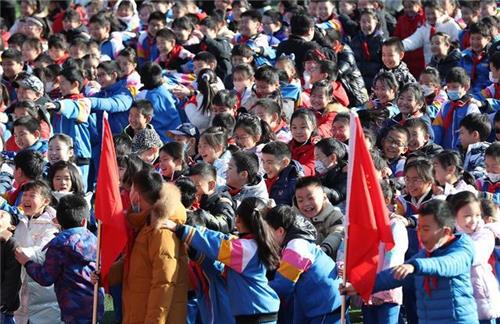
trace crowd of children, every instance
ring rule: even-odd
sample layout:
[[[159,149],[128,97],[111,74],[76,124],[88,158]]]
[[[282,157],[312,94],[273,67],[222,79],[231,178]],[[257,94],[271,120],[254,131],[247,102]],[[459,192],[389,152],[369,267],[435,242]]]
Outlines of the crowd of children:
[[[363,323],[495,323],[500,321],[500,19],[495,0],[344,0],[273,1],[221,0],[95,0],[2,2],[0,26],[0,163],[1,323],[91,323],[95,283],[105,286],[113,304],[116,323],[336,323],[353,308],[361,308]],[[369,301],[349,297],[346,314],[341,314],[342,294],[357,296],[353,286],[342,283],[345,230],[351,111],[358,114],[386,202],[395,247],[390,252],[381,247],[377,279]],[[94,195],[100,160],[103,118],[107,116],[114,139],[128,242],[105,279],[99,277]],[[98,289],[97,315],[101,321],[104,309],[104,289]]]

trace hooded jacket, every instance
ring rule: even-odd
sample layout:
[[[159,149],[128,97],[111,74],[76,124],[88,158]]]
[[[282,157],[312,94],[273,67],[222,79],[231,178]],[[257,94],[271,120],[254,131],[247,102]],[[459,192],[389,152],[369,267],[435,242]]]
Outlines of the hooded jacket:
[[[279,173],[276,180],[272,179],[267,179],[265,175],[265,181],[272,181],[272,185],[270,189],[268,189],[269,194],[269,198],[273,199],[277,205],[284,204],[288,205],[292,205],[293,198],[295,193],[295,186],[298,179],[303,173],[303,170],[301,166],[298,162],[292,160],[292,162]]]
[[[459,49],[454,49],[449,52],[447,56],[442,59],[437,58],[436,56],[432,56],[428,66],[436,68],[439,72],[440,79],[443,81],[445,80],[448,73],[452,68],[461,66],[461,62],[462,54]]]

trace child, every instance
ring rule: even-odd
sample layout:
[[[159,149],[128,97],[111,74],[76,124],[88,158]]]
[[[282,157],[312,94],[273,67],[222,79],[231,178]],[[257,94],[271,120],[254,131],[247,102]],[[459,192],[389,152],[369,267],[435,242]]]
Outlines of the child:
[[[446,149],[456,149],[460,143],[459,142],[458,133],[460,121],[467,115],[475,112],[479,112],[479,108],[475,104],[471,102],[471,98],[466,94],[470,87],[470,79],[466,71],[461,68],[458,67],[451,69],[446,78],[447,84],[447,92],[450,100],[442,107],[433,123],[434,136],[434,142]]]
[[[186,165],[191,165],[195,163],[193,159],[197,153],[197,145],[199,138],[199,132],[197,128],[193,125],[189,123],[183,123],[173,130],[168,131],[168,136],[174,141],[182,144],[183,146]]]
[[[341,112],[348,112],[347,108],[336,102],[333,95],[333,88],[331,83],[325,80],[325,81],[314,82],[311,92],[310,101],[311,99],[311,109],[316,113],[317,128],[317,132],[320,137],[323,138],[331,137],[333,135],[332,126],[333,121],[337,114]]]
[[[485,99],[500,99],[500,53],[494,53],[490,58],[489,69],[490,67],[489,78],[492,84],[483,89],[481,93]]]
[[[254,82],[254,72],[253,68],[249,65],[244,63],[239,65],[234,66],[232,73],[232,78],[233,88],[238,98],[238,109],[245,108],[248,110],[253,106],[248,105],[251,103],[253,93],[252,89]]]
[[[9,213],[0,210],[0,244],[2,272],[1,284],[2,295],[0,301],[1,312],[0,315],[0,321],[7,324],[14,323],[14,312],[19,308],[20,304],[19,291],[21,287],[21,265],[16,261],[14,252],[15,248],[15,242],[9,238],[11,238],[15,229],[14,220]]]
[[[15,137],[16,144],[18,145],[21,150],[30,150],[38,152],[46,156],[47,150],[47,142],[40,138],[40,123],[35,119],[31,117],[26,116],[15,120],[13,124],[13,133]]]
[[[146,128],[139,131],[134,137],[132,143],[132,153],[137,155],[146,163],[150,165],[155,166],[157,162],[159,155],[159,151],[163,144],[159,136],[155,130]]]
[[[130,137],[130,139],[133,139],[136,133],[146,128],[154,130],[154,128],[151,124],[151,120],[153,119],[154,111],[152,104],[146,100],[136,100],[133,104],[129,111],[129,115],[128,119],[130,124],[124,128],[123,133]]]
[[[489,75],[489,60],[487,51],[488,47],[492,40],[489,26],[482,22],[477,22],[479,23],[472,24],[470,28],[471,42],[471,48],[464,50],[461,61],[461,65],[466,71],[469,76],[470,74],[470,93],[476,100],[482,100],[481,91],[490,84]]]
[[[495,248],[495,234],[500,233],[500,227],[497,226],[493,227],[486,227],[481,217],[481,207],[480,200],[471,192],[464,191],[451,196],[448,200],[450,204],[451,210],[455,218],[457,231],[469,236],[472,240],[476,251],[472,265],[471,276],[473,291],[480,323],[484,321],[489,322],[500,317],[500,290],[499,285],[490,265],[489,260]],[[495,224],[488,224],[491,226]]]
[[[248,197],[254,197],[266,202],[269,200],[269,196],[264,179],[258,174],[259,170],[259,161],[256,155],[253,153],[242,151],[233,153],[227,167],[226,178],[226,187],[221,190],[227,191],[231,196],[236,205],[239,206],[244,199]]]
[[[316,25],[318,28],[326,30],[333,29],[340,31],[342,30],[342,26],[340,22],[337,18],[336,10],[335,5],[332,1],[326,0],[317,1],[317,8],[316,10],[318,22]]]
[[[304,170],[304,176],[311,176],[315,174],[315,164],[314,145],[316,141],[315,135],[316,119],[312,111],[304,109],[299,109],[294,112],[291,118],[291,127],[292,139],[289,143],[289,148],[292,154],[292,160],[295,160],[301,164]]]
[[[413,118],[406,121],[404,126],[408,131],[410,136],[408,143],[408,152],[411,153],[415,152],[422,153],[422,155],[431,158],[442,151],[442,147],[436,144],[430,140],[430,137],[428,125],[426,122],[419,118]]]
[[[332,135],[334,139],[336,139],[346,145],[348,145],[348,143],[350,135],[350,126],[349,128],[350,120],[350,115],[347,113],[338,113],[335,117],[333,121],[332,128]]]
[[[404,264],[384,270],[378,274],[373,291],[374,293],[380,291],[394,288],[411,283],[416,292],[418,320],[423,323],[438,322],[447,322],[478,323],[478,317],[474,301],[471,279],[471,269],[473,260],[474,250],[472,241],[465,234],[453,234],[455,225],[453,216],[446,202],[438,200],[434,200],[424,206],[419,214],[419,232],[424,249],[420,250],[415,256]],[[347,283],[347,289],[341,289],[341,293],[353,294],[353,288]],[[445,302],[448,307],[443,307]]]
[[[217,172],[217,187],[220,188],[224,186],[226,182],[226,174],[229,160],[231,159],[231,152],[227,150],[228,142],[228,137],[226,131],[220,127],[211,127],[201,134],[198,144],[198,152],[204,162],[214,166]]]
[[[237,115],[238,97],[236,93],[232,91],[223,89],[217,92],[212,100],[211,111],[214,115],[217,115],[226,113],[231,115],[234,117]]]
[[[327,194],[330,202],[334,205],[338,205],[344,202],[346,198],[347,182],[347,173],[344,169],[347,164],[345,160],[347,156],[347,149],[342,143],[335,139],[331,138],[325,138],[316,143],[315,148],[315,157],[316,155],[315,167],[317,174],[320,178],[325,191]]]
[[[238,147],[243,150],[248,152],[255,153],[260,160],[261,151],[264,145],[275,140],[274,134],[268,124],[254,115],[248,114],[240,114],[234,127],[233,137],[235,140]]]
[[[40,42],[39,39],[33,38],[29,38],[23,43],[22,48],[22,55],[26,70],[29,72],[34,68],[35,68],[35,61],[38,57],[44,51]]]
[[[136,69],[137,65],[136,55],[136,51],[131,47],[127,47],[120,51],[117,57],[116,61],[117,61],[121,71],[121,78],[126,78],[127,87],[131,93],[134,98],[138,94],[139,90],[142,86],[140,79],[140,75]]]
[[[175,232],[184,242],[201,253],[205,254],[208,260],[219,260],[224,266],[227,276],[227,293],[229,297],[230,307],[236,322],[250,321],[263,322],[273,322],[277,320],[277,314],[279,306],[279,298],[272,288],[268,284],[265,274],[268,269],[275,269],[279,261],[277,244],[273,241],[271,229],[264,220],[267,213],[266,204],[258,198],[253,197],[243,200],[237,211],[237,223],[238,230],[241,234],[240,238],[232,237],[210,230],[201,230],[197,228],[185,225],[178,225],[170,220],[164,221],[164,226]],[[237,255],[243,256],[248,262],[240,264],[230,262]],[[241,298],[253,301],[250,303],[240,303]],[[252,277],[253,281],[247,281],[248,277]]]
[[[172,30],[176,33],[176,41],[181,45],[186,47],[187,46],[200,43],[200,39],[196,33],[193,33],[195,27],[191,19],[187,16],[183,16],[175,19],[171,25]]]
[[[270,99],[265,98],[257,100],[251,108],[250,112],[258,117],[262,120],[266,122],[271,128],[277,140],[285,143],[289,143],[292,138],[290,130],[285,120],[283,119],[281,109],[278,103]]]
[[[300,166],[295,162],[291,160],[291,153],[288,147],[285,143],[278,141],[267,143],[263,148],[261,160],[265,174],[264,178],[268,193],[269,193],[269,198],[273,199],[277,205],[285,204],[292,205],[296,182],[302,172]]]
[[[153,61],[157,63],[164,69],[176,71],[181,72],[187,72],[182,70],[182,66],[190,60],[194,58],[194,54],[185,49],[182,45],[176,43],[176,37],[175,33],[171,30],[167,28],[163,28],[156,32],[156,44],[159,52],[159,56]]]
[[[430,67],[426,67],[420,75],[419,82],[422,88],[425,98],[425,103],[427,107],[427,112],[430,118],[434,120],[442,106],[448,99],[447,93],[442,88],[442,82],[440,78],[438,70],[434,68]],[[446,79],[442,79],[444,83]]]
[[[460,50],[464,50],[470,47],[470,26],[478,21],[479,17],[479,3],[475,2],[465,2],[460,4],[460,8],[462,15],[462,19],[466,26],[462,30],[459,35],[459,40]]]
[[[68,51],[68,45],[63,35],[61,34],[55,34],[50,36],[48,40],[48,44],[49,54],[55,64],[62,66],[69,57]]]
[[[158,11],[154,11],[156,12],[151,13],[148,19],[147,30],[140,33],[137,44],[137,63],[139,67],[143,66],[145,62],[152,62],[157,58],[159,54],[158,49],[156,43],[156,33],[160,30],[164,28],[166,23],[164,14]]]
[[[35,119],[39,122],[40,126],[40,136],[42,140],[49,140],[51,132],[50,122],[48,118],[45,114],[46,110],[37,106],[33,101],[25,100],[27,101],[18,101],[10,106],[11,110],[13,107],[13,119],[15,120],[22,117],[31,117]],[[4,150],[9,151],[17,152],[21,149],[15,142],[15,136],[10,136],[5,143],[5,147]],[[11,135],[10,133],[4,134],[4,138],[7,135]]]
[[[463,169],[471,174],[476,178],[481,178],[484,174],[484,152],[490,144],[487,140],[491,132],[491,124],[488,115],[483,115],[479,113],[473,113],[466,116],[461,120],[459,134],[460,143],[464,159]]]
[[[316,242],[327,255],[336,260],[338,251],[344,236],[343,216],[339,209],[333,206],[329,201],[323,189],[320,178],[311,176],[301,177],[297,182],[295,193],[295,200],[297,208],[303,216],[310,220],[316,229],[317,233]]]
[[[346,107],[350,106],[350,100],[346,91],[344,87],[340,81],[337,81],[337,72],[338,68],[336,64],[332,61],[328,60],[321,60],[312,64],[310,78],[311,88],[314,83],[319,81],[326,80],[332,83],[333,92],[333,96],[337,102]],[[313,52],[307,55],[306,58],[306,64],[310,62],[308,55],[318,55]],[[306,89],[304,93],[310,93],[310,89]]]
[[[53,195],[57,201],[63,196],[69,193],[72,193],[83,196],[85,194],[81,176],[77,167],[73,163],[66,161],[58,161],[50,166],[47,179],[53,192]]]
[[[373,79],[382,67],[381,54],[383,38],[378,29],[379,22],[377,14],[373,11],[369,10],[365,10],[360,13],[360,30],[356,36],[354,36],[351,42],[351,47],[353,51],[367,89],[371,89],[372,85]]]
[[[383,66],[379,72],[391,72],[395,77],[400,88],[406,83],[410,83],[417,82],[415,78],[410,72],[406,64],[400,60],[404,59],[405,49],[401,40],[395,37],[391,37],[382,43],[382,58]],[[374,86],[376,86],[374,81]]]
[[[289,206],[277,206],[270,211],[266,218],[267,223],[273,228],[275,241],[282,247],[280,265],[273,280],[269,284],[284,301],[293,295],[293,314],[294,322],[312,322],[317,321],[327,323],[334,323],[340,319],[340,296],[333,292],[341,280],[337,275],[337,266],[315,243],[312,235],[305,236],[305,221]],[[305,262],[298,263],[293,260],[297,257]],[[281,304],[281,312],[285,306]],[[291,268],[295,271],[290,272]],[[297,275],[290,274],[295,272]]]
[[[484,155],[485,157],[485,165],[486,175],[481,178],[477,179],[476,183],[476,187],[479,193],[480,197],[489,199],[494,201],[497,205],[500,205],[500,142],[494,142],[487,148]]]
[[[20,249],[16,249],[16,259],[24,265],[29,276],[38,283],[44,286],[48,286],[54,284],[54,288],[61,311],[61,319],[65,322],[90,321],[92,316],[94,286],[91,281],[90,274],[95,271],[95,262],[97,255],[96,244],[96,237],[84,227],[89,217],[89,209],[84,198],[76,195],[68,195],[60,199],[57,212],[57,222],[62,227],[62,231],[46,245],[45,261],[30,259],[26,253]],[[98,298],[98,319],[103,315],[104,307],[104,292],[101,287]]]
[[[365,112],[360,111],[361,115],[360,118],[363,125],[369,125],[369,128],[380,131],[383,124],[387,118],[392,118],[399,114],[399,109],[396,104],[396,99],[399,87],[398,82],[394,74],[389,72],[382,72],[375,77],[373,83],[373,99],[367,102],[364,106]]]
[[[114,7],[114,13],[120,22],[126,26],[126,29],[123,31],[130,33],[132,37],[136,36],[140,29],[140,21],[136,3],[131,0],[123,0],[121,1],[117,1]]]
[[[433,160],[434,171],[435,179],[437,183],[433,190],[434,194],[448,196],[463,191],[469,191],[475,194],[478,194],[474,186],[474,179],[468,173],[463,171],[462,166],[462,160],[458,152],[450,150],[445,150],[436,155]]]
[[[100,13],[93,16],[89,19],[88,29],[92,39],[98,43],[101,55],[109,57],[112,60],[116,59],[119,53],[124,47],[121,41],[111,37],[111,25],[110,20],[106,17],[105,13]]]
[[[400,125],[397,124],[392,126],[388,129],[386,134],[383,138],[381,142],[381,149],[383,157],[387,160],[390,168],[392,172],[392,176],[400,181],[404,174],[403,170],[405,165],[406,159],[404,156],[408,149],[408,142],[410,137],[409,133],[407,129]]]
[[[438,32],[434,34],[431,40],[431,50],[432,56],[428,65],[430,67],[436,68],[439,72],[440,79],[445,80],[448,72],[454,67],[458,67],[461,65],[460,60],[461,62],[462,55],[460,51],[452,45],[451,40],[449,35],[443,32]]]
[[[20,204],[22,196],[22,186],[28,182],[40,178],[42,175],[45,162],[43,157],[39,152],[28,150],[24,150],[15,155],[14,161],[14,183],[11,191],[7,193],[7,202],[12,206],[17,206]]]
[[[161,147],[159,155],[159,165],[161,173],[164,179],[169,182],[173,182],[181,176],[184,172],[185,166],[185,162],[183,146],[181,143],[175,142],[167,143]]]
[[[270,37],[274,37],[280,41],[280,42],[285,40],[288,38],[287,27],[283,24],[282,17],[279,11],[270,9],[264,12],[263,16],[262,21],[263,32]]]
[[[194,92],[194,93],[184,106],[183,111],[187,117],[187,121],[197,127],[202,132],[210,126],[211,118],[210,108],[212,103],[212,100],[216,93],[215,86],[217,79],[214,71],[210,69],[202,69],[199,73],[197,77],[198,90]]]
[[[23,62],[22,55],[19,51],[12,49],[7,49],[1,53],[2,64],[1,64],[3,71],[1,82],[7,88],[10,100],[12,101],[16,100],[17,97],[14,85],[14,81],[15,81],[19,73],[21,73],[23,69]]]

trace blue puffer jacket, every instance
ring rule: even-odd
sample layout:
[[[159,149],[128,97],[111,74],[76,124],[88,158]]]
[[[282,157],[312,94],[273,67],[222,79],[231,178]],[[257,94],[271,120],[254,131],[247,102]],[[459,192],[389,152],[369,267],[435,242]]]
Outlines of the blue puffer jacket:
[[[467,235],[457,234],[454,240],[432,252],[430,257],[426,257],[426,251],[422,250],[406,263],[413,265],[415,269],[413,274],[409,276],[404,280],[414,280],[416,292],[418,317],[421,324],[437,324],[478,323],[478,317],[473,292],[470,275],[474,252],[473,243]],[[392,272],[393,267],[378,273],[373,292],[381,291],[398,287],[404,282],[396,280]],[[430,293],[428,294],[424,287],[430,285]]]
[[[167,131],[175,129],[181,122],[178,111],[175,106],[175,100],[165,84],[163,84],[158,87],[147,91],[145,98],[147,100],[153,105],[154,113],[151,123],[158,133],[163,142],[170,142],[171,140],[166,134]]]
[[[293,198],[295,193],[295,187],[297,180],[303,173],[303,169],[301,165],[297,161],[292,161],[291,164],[281,171],[276,181],[272,186],[269,191],[269,198],[273,199],[277,205],[285,204],[288,205],[292,205]]]
[[[487,87],[491,83],[489,79],[489,62],[488,55],[484,55],[484,56],[476,66],[475,78],[472,73],[473,69],[473,60],[476,56],[471,49],[467,49],[462,52],[461,66],[465,69],[467,73],[471,78],[471,86],[469,92],[473,97],[479,100],[483,100],[484,99],[481,93],[481,90]]]

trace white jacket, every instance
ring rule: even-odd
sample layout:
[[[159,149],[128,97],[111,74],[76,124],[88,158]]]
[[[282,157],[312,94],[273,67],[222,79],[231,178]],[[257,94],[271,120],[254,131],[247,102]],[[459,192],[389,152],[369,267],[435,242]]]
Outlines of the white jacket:
[[[41,286],[28,276],[23,266],[21,277],[22,279],[22,286],[20,291],[21,307],[14,313],[16,322],[22,324],[27,322],[41,324],[48,324],[61,323],[60,311],[53,286],[45,287]],[[59,231],[58,227],[53,223],[56,213],[54,209],[49,206],[45,210],[39,217],[30,219],[21,213],[19,216],[19,223],[16,227],[14,238],[19,247],[29,256],[30,260],[40,263],[44,263],[45,255],[43,249],[55,236]]]
[[[198,91],[196,95],[196,100],[190,101],[184,106],[184,110],[188,119],[190,123],[197,127],[200,133],[201,133],[209,127],[210,127],[212,119],[213,118],[211,112],[204,113],[201,108],[204,96]]]
[[[427,65],[431,60],[432,55],[430,37],[431,27],[427,22],[421,26],[411,35],[403,40],[403,43],[405,51],[410,51],[418,49],[423,47],[424,53],[425,64]],[[436,32],[442,32],[450,36],[450,41],[457,41],[461,30],[460,26],[456,23],[454,19],[446,15],[445,15],[438,18],[436,24]]]

